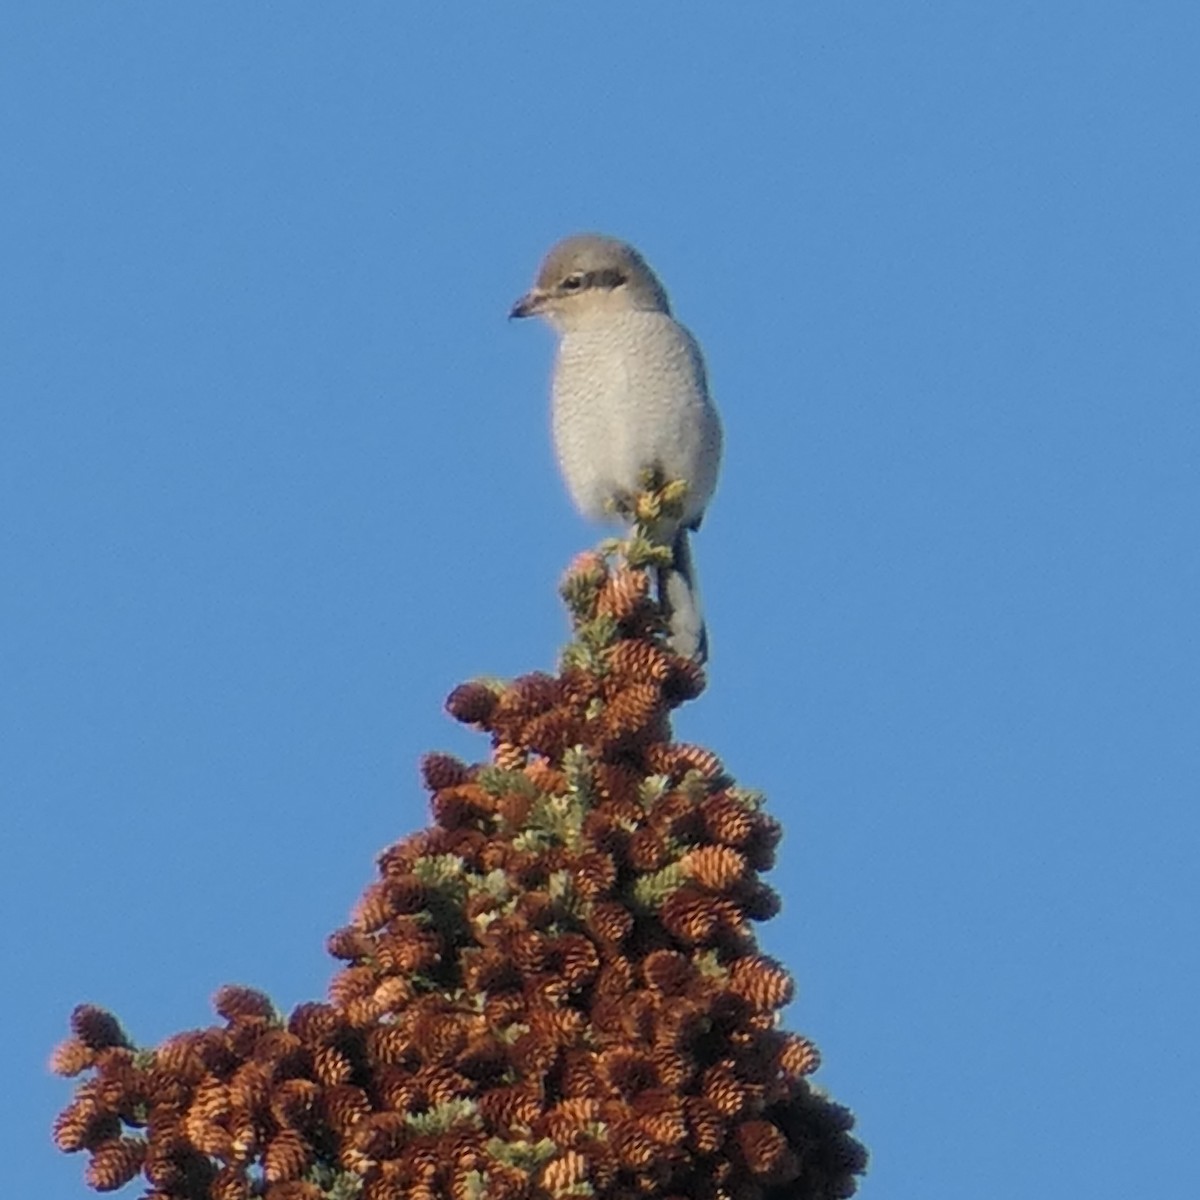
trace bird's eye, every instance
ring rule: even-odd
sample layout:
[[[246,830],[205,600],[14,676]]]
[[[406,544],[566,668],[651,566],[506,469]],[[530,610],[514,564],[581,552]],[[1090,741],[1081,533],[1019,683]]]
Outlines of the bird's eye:
[[[581,273],[575,273],[565,278],[562,282],[561,289],[566,292],[576,292],[580,290],[584,287],[586,279],[585,275]]]

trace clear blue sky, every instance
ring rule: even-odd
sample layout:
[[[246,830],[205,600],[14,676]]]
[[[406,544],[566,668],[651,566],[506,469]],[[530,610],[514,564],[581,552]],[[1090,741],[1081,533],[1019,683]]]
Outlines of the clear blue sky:
[[[764,788],[788,832],[774,879],[787,908],[762,934],[800,982],[788,1021],[823,1047],[822,1083],[857,1112],[874,1161],[862,1195],[881,1199],[1184,1196],[1195,1173],[1200,816],[1200,565],[1200,7],[1188,2],[438,5],[10,1],[0,16],[0,781],[4,818],[3,924],[6,1195],[83,1196],[82,1161],[53,1152],[47,1127],[70,1090],[43,1066],[77,1000],[112,1006],[143,1043],[211,1020],[207,997],[226,980],[263,986],[285,1007],[321,995],[333,967],[322,947],[371,875],[376,851],[426,820],[414,763],[426,749],[485,752],[440,706],[461,679],[551,666],[565,629],[554,585],[568,557],[598,536],[571,512],[553,468],[545,412],[550,335],[503,319],[550,241],[581,228],[616,233],[641,245],[705,347],[728,438],[722,483],[696,546],[714,639],[710,692],[678,716],[678,735],[713,746],[745,785]]]

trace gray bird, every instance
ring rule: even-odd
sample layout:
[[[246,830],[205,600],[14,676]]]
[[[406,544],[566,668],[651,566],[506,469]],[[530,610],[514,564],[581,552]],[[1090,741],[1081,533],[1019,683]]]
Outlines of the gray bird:
[[[689,484],[680,521],[656,531],[673,549],[673,565],[659,573],[659,598],[668,616],[671,645],[676,652],[701,662],[707,657],[707,638],[687,533],[698,528],[716,485],[722,445],[721,421],[709,396],[703,356],[692,334],[673,318],[664,287],[636,249],[612,237],[584,234],[566,238],[550,249],[539,269],[533,286],[512,308],[510,317],[541,316],[560,335],[552,382],[552,430],[559,466],[575,504],[586,517],[602,521],[628,514],[628,502],[643,486],[646,471]]]

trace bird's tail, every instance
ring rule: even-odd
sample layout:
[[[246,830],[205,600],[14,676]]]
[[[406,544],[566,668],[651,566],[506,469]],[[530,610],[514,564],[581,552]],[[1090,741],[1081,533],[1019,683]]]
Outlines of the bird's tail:
[[[660,568],[658,572],[658,597],[668,622],[670,647],[677,653],[700,663],[706,662],[708,654],[708,640],[690,547],[687,527],[680,527],[673,540],[672,547],[673,561],[671,566]]]

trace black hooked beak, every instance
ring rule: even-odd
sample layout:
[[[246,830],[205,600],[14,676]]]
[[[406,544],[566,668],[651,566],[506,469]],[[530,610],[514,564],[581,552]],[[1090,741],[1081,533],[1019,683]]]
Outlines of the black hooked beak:
[[[530,291],[518,299],[513,305],[509,313],[509,320],[523,318],[535,315],[541,309],[544,299],[543,295],[535,291]]]

